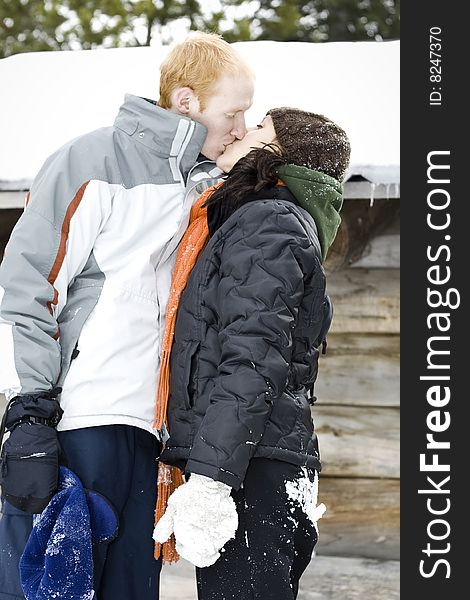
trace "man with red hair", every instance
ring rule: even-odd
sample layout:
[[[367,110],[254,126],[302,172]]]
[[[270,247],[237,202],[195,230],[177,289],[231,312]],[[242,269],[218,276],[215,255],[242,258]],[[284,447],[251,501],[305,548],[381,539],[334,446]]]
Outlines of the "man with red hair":
[[[161,562],[154,560],[152,533],[156,495],[156,461],[167,431],[152,431],[161,339],[175,251],[186,228],[192,203],[202,190],[214,183],[220,173],[214,163],[225,147],[246,134],[244,115],[253,100],[253,75],[231,46],[214,34],[194,33],[171,51],[161,68],[160,103],[127,95],[112,127],[100,129],[71,141],[48,158],[31,186],[26,207],[12,234],[0,270],[0,389],[9,401],[3,424],[10,435],[2,450],[2,475],[3,515],[0,521],[0,600],[24,599],[18,576],[18,562],[31,528],[32,513],[42,512],[57,486],[60,442],[62,461],[78,476],[84,487],[104,495],[114,506],[119,516],[119,535],[112,543],[94,548],[94,589],[100,600],[156,600]]]

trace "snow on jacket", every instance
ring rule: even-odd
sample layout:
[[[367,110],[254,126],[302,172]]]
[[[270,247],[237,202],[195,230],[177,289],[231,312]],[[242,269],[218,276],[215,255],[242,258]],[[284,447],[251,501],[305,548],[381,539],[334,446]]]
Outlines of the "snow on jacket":
[[[238,490],[243,480],[251,457],[267,457],[320,469],[319,452],[306,391],[313,383],[317,375],[318,347],[324,322],[325,292],[325,275],[322,265],[322,251],[315,221],[304,208],[319,199],[329,218],[316,220],[331,233],[321,237],[332,241],[339,222],[338,210],[341,206],[341,184],[328,176],[303,168],[289,167],[284,180],[292,180],[296,198],[283,186],[262,191],[231,215],[213,235],[190,275],[180,303],[171,358],[171,380],[168,413],[170,438],[161,457],[162,461],[225,483]]]
[[[9,398],[19,394],[49,390],[57,385],[63,388],[60,400],[64,415],[57,429],[69,429],[108,424],[127,424],[150,430],[153,417],[160,347],[175,250],[186,228],[192,203],[202,189],[200,184],[205,178],[204,168],[214,169],[210,160],[193,170],[207,132],[202,125],[156,106],[151,101],[127,95],[113,126],[97,130],[71,141],[48,158],[32,185],[25,211],[14,228],[0,270],[0,390]]]

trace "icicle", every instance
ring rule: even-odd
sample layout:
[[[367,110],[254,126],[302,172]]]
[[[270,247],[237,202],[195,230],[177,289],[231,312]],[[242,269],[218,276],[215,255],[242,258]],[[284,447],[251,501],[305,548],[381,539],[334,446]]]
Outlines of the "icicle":
[[[371,208],[374,204],[374,196],[376,185],[375,183],[371,183],[370,186],[371,186],[370,201],[370,206]]]

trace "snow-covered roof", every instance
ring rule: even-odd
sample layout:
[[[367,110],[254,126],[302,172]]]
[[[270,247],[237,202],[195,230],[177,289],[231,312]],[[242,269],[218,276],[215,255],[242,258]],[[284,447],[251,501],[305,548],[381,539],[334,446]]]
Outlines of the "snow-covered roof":
[[[168,51],[168,47],[152,46],[148,47],[98,50],[24,53],[0,60],[0,80],[3,84],[0,99],[0,190],[26,189],[48,155],[70,139],[94,129],[112,124],[125,93],[158,98],[159,65]],[[296,43],[262,41],[258,42],[241,42],[234,44],[253,69],[257,77],[254,103],[247,115],[247,124],[255,125],[268,109],[277,106],[292,106],[321,113],[333,119],[347,131],[352,145],[351,166],[347,176],[360,175],[377,186],[399,184],[399,41],[374,42]]]

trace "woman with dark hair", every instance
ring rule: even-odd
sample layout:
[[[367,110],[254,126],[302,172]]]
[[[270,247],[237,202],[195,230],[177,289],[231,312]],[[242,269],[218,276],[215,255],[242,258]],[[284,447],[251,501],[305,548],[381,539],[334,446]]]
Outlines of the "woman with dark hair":
[[[290,600],[297,597],[299,579],[309,562],[318,537],[317,522],[325,507],[316,505],[320,455],[311,415],[319,351],[331,322],[331,306],[325,292],[325,276],[322,263],[336,235],[342,201],[342,179],[349,163],[350,147],[345,131],[324,116],[289,108],[271,109],[261,124],[227,147],[216,164],[229,175],[221,183],[207,191],[193,207],[190,225],[178,253],[167,312],[155,426],[171,432],[160,460],[173,468],[162,467],[154,537],[167,560],[176,558],[167,539],[176,539],[176,551],[196,566],[199,600],[237,599]],[[187,482],[178,487],[178,468],[186,473]],[[167,505],[163,489],[171,493]]]

